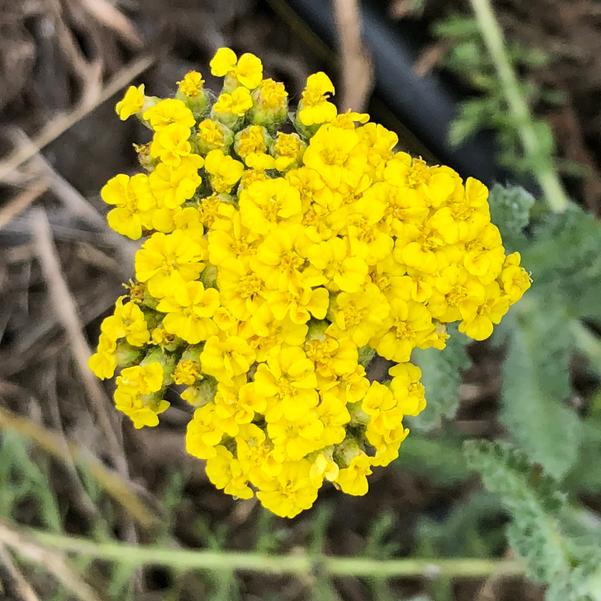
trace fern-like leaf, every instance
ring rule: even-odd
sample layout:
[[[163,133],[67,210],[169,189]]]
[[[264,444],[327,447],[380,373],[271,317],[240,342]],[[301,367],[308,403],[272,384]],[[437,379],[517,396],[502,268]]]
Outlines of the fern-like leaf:
[[[502,401],[501,418],[511,437],[527,454],[533,461],[541,464],[550,475],[561,478],[576,461],[582,436],[582,426],[577,414],[565,404],[571,392],[569,364],[572,343],[564,308],[556,304],[544,304],[536,294],[532,293],[523,299],[516,309],[515,321],[508,335],[507,357],[503,365]]]
[[[576,207],[560,215],[549,215],[534,229],[531,243],[522,252],[523,264],[531,271],[535,289],[545,298],[556,297],[568,310],[571,316],[578,318],[589,318],[601,320],[601,223],[592,215],[585,213]]]
[[[511,251],[518,250],[525,239],[524,232],[530,221],[530,212],[535,201],[533,196],[523,188],[519,186],[503,186],[495,183],[490,192],[489,200],[492,221],[500,229],[505,246]]]
[[[479,472],[487,489],[498,494],[509,512],[512,522],[507,531],[507,537],[510,544],[525,560],[531,577],[541,583],[548,585],[546,601],[601,601],[601,547],[598,542],[585,542],[568,531],[570,507],[566,503],[565,495],[557,490],[555,481],[530,464],[525,454],[505,443],[486,441],[469,441],[463,446],[468,465]]]
[[[420,350],[416,349],[413,355],[413,361],[422,369],[422,381],[425,387],[428,405],[426,410],[416,418],[412,420],[412,426],[419,430],[428,431],[440,426],[442,418],[453,418],[459,405],[459,388],[461,380],[461,371],[466,369],[472,364],[466,349],[469,339],[453,330],[447,342],[447,347],[442,351],[435,349]]]
[[[527,459],[525,454],[503,443],[486,441],[467,441],[464,446],[468,465],[479,472],[487,489],[500,495],[502,501],[511,514],[513,521],[508,529],[507,536],[512,547],[526,560],[530,575],[537,581],[549,583],[556,579],[567,581],[570,572],[571,558],[568,545],[561,529],[560,515],[565,503],[564,496],[556,491],[556,485],[552,479],[533,470]]]

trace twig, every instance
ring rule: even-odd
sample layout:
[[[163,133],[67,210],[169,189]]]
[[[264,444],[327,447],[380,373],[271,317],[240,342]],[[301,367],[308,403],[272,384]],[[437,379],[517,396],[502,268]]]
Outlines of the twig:
[[[3,565],[9,584],[11,590],[9,592],[16,596],[16,601],[40,601],[35,591],[27,581],[14,561],[4,545],[0,543],[0,561]]]
[[[338,33],[339,54],[342,64],[342,80],[343,84],[342,97],[340,102],[342,110],[350,109],[358,111],[364,110],[373,86],[373,75],[370,58],[362,42],[361,33],[361,14],[358,0],[334,0],[335,17]]]
[[[89,101],[80,102],[70,113],[59,115],[52,120],[33,137],[30,145],[16,149],[5,158],[0,164],[0,181],[4,180],[9,174],[81,120],[153,64],[157,58],[153,55],[144,55],[134,60],[111,78],[97,97]]]
[[[535,162],[534,173],[547,203],[554,212],[562,212],[566,210],[570,203],[553,163],[553,159],[544,148],[541,142],[540,137],[533,124],[533,119],[527,102],[506,50],[503,33],[496,19],[490,0],[470,0],[477,20],[482,37],[490,55],[496,70],[509,108],[516,122],[525,152],[531,157],[546,158]]]
[[[92,405],[92,409],[105,436],[115,464],[122,473],[127,471],[127,465],[118,436],[110,402],[101,386],[87,366],[91,351],[83,335],[81,324],[75,302],[63,277],[62,270],[56,249],[53,242],[50,226],[44,209],[35,209],[30,222],[36,250],[48,288],[51,301],[57,316],[66,333],[75,363]]]
[[[78,465],[90,473],[107,494],[120,504],[138,523],[145,527],[156,525],[157,519],[149,509],[132,490],[130,483],[119,474],[103,465],[97,458],[85,449],[75,443],[65,440],[54,432],[24,417],[15,414],[4,408],[0,408],[0,430],[11,430],[33,442],[49,454],[69,467],[71,459]],[[65,457],[65,451],[70,455]]]
[[[49,548],[63,551],[86,557],[133,566],[152,565],[171,567],[181,570],[205,570],[213,572],[233,571],[254,572],[276,575],[289,574],[299,576],[308,575],[316,571],[335,577],[370,577],[391,578],[395,577],[434,578],[445,577],[462,579],[483,578],[493,574],[505,576],[520,576],[524,574],[524,564],[515,560],[466,558],[441,559],[419,558],[404,558],[384,560],[364,557],[348,557],[321,555],[312,555],[302,552],[286,555],[268,555],[255,552],[247,552],[183,549],[143,545],[136,546],[115,542],[100,542],[83,538],[45,532],[28,530],[29,535],[40,544]]]
[[[62,556],[51,549],[46,545],[42,545],[33,538],[14,528],[0,519],[0,541],[5,545],[11,548],[24,559],[44,567],[48,573],[55,577],[72,595],[81,601],[101,601],[93,589],[76,574]]]
[[[137,244],[117,234],[108,227],[105,217],[68,181],[64,178],[44,156],[39,151],[33,159],[34,166],[48,178],[48,187],[62,204],[76,217],[80,218],[94,228],[103,231],[105,240],[116,250],[118,255],[117,259],[120,266],[120,274],[122,278],[127,279],[131,278],[131,267]],[[16,147],[28,147],[32,142],[25,132],[19,128],[13,128],[11,137]],[[2,225],[0,220],[0,230]]]
[[[0,230],[10,223],[13,219],[19,215],[48,190],[49,182],[43,179],[33,186],[25,190],[16,196],[0,209]]]
[[[86,12],[105,27],[112,30],[124,41],[131,47],[135,48],[139,48],[144,44],[139,33],[131,21],[117,8],[106,0],[80,0],[80,3]]]

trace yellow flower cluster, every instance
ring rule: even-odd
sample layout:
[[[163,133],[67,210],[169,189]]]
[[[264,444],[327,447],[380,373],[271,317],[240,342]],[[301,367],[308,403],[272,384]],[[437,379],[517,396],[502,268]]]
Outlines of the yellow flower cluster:
[[[240,499],[256,496],[265,507],[280,516],[293,517],[313,504],[325,479],[347,494],[365,495],[372,469],[394,461],[408,431],[402,424],[405,415],[416,415],[426,407],[419,368],[409,362],[413,348],[445,348],[447,323],[459,322],[459,330],[478,341],[487,338],[509,308],[531,284],[516,252],[506,256],[498,229],[490,221],[486,186],[471,177],[465,181],[449,167],[431,166],[396,149],[397,136],[361,113],[339,113],[329,99],[335,88],[325,73],[310,75],[296,114],[289,115],[284,84],[264,78],[260,59],[222,47],[211,62],[211,74],[225,78],[223,89],[215,101],[204,89],[201,73],[191,72],[180,81],[174,98],[145,97],[143,86],[130,88],[116,107],[121,119],[135,114],[153,133],[149,143],[137,147],[144,173],[115,175],[100,192],[109,205],[108,222],[118,233],[143,242],[135,257],[135,280],[102,325],[98,348],[89,365],[99,378],[110,378],[120,368],[115,395],[116,408],[131,418],[135,427],[155,426],[170,403],[163,399],[166,387],[173,384],[194,411],[186,433],[186,451],[206,461],[206,473],[215,486]],[[376,355],[391,362],[385,382],[371,381],[366,367]]]

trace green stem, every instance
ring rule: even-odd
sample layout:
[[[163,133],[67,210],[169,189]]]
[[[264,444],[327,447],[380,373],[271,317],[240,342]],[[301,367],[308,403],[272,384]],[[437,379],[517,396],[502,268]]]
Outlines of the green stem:
[[[178,570],[239,571],[275,574],[308,575],[315,572],[322,572],[334,577],[352,576],[357,577],[414,577],[485,578],[491,575],[520,576],[524,574],[524,566],[521,562],[510,560],[467,558],[442,559],[410,558],[383,560],[360,557],[341,557],[321,555],[310,555],[303,552],[286,555],[269,555],[253,552],[194,550],[153,546],[138,546],[115,542],[98,542],[88,539],[38,531],[28,531],[30,537],[44,547],[104,561],[126,564],[132,566],[157,565],[174,568]]]
[[[532,157],[545,157],[545,161],[534,161],[534,171],[548,206],[555,212],[563,212],[568,208],[569,202],[562,184],[554,167],[552,158],[542,146],[527,102],[506,50],[503,33],[495,16],[490,0],[470,0],[485,44],[495,67],[509,108],[517,124],[519,133],[525,152]]]

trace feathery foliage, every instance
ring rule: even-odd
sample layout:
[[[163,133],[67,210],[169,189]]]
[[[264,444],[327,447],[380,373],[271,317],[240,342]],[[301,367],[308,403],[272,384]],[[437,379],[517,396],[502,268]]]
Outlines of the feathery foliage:
[[[504,443],[484,441],[469,441],[464,446],[468,464],[480,473],[486,487],[492,492],[497,493],[513,519],[507,530],[507,536],[510,543],[526,561],[531,577],[540,582],[549,585],[546,597],[547,601],[596,601],[601,598],[599,584],[601,576],[601,547],[597,539],[596,545],[569,531],[567,526],[570,522],[568,517],[569,509],[565,495],[557,490],[556,482],[529,463],[525,454]]]
[[[535,461],[541,464],[547,472],[556,477],[562,477],[576,460],[581,437],[581,423],[575,412],[566,404],[571,392],[569,365],[571,350],[571,336],[563,306],[555,303],[543,306],[538,302],[538,296],[525,297],[519,311],[515,311],[513,326],[508,334],[507,355],[503,365],[501,417],[513,440]]]
[[[423,350],[419,349],[414,350],[413,359],[422,371],[422,381],[427,391],[428,410],[411,420],[412,425],[419,430],[428,431],[439,427],[443,418],[453,418],[459,405],[459,388],[461,380],[461,372],[469,368],[471,361],[467,352],[468,339],[453,328],[449,328],[450,336],[447,342],[447,346],[442,352],[434,349]]]

